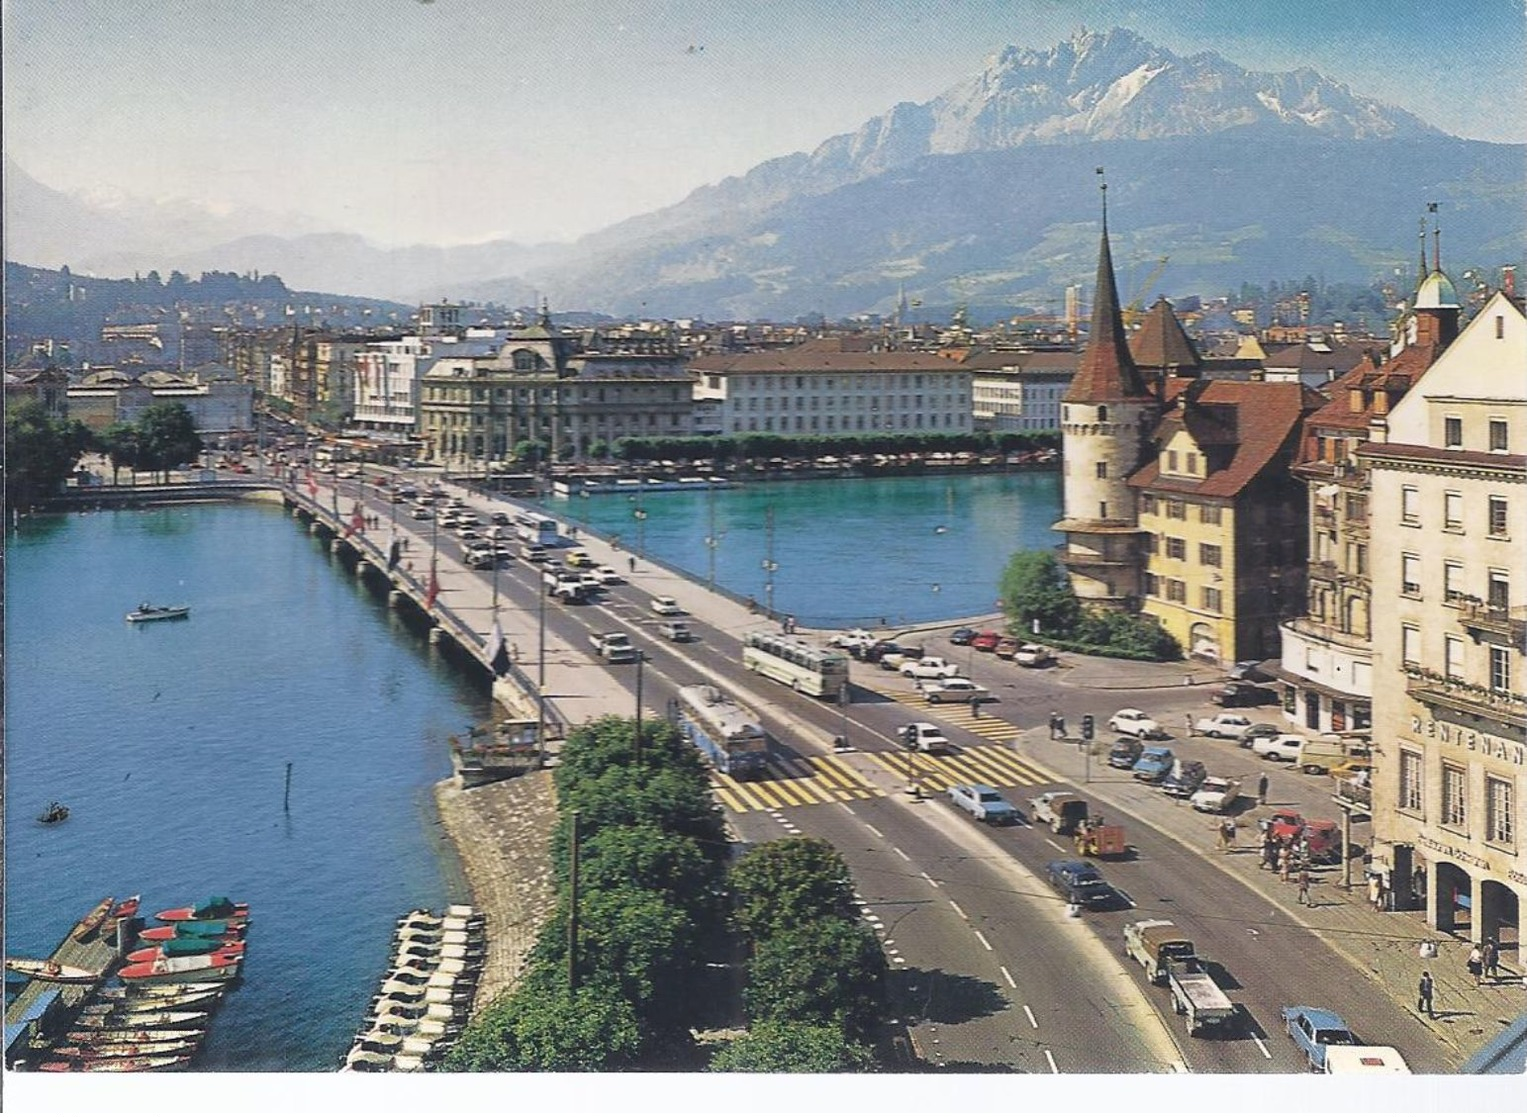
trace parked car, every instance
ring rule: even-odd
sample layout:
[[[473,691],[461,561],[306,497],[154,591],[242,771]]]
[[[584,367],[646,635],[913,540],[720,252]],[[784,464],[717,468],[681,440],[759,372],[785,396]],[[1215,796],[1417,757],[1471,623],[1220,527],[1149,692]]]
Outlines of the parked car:
[[[1239,797],[1240,783],[1234,779],[1225,777],[1207,776],[1190,798],[1190,805],[1197,811],[1213,813],[1225,813],[1233,806]]]
[[[1075,860],[1058,860],[1047,863],[1046,872],[1049,883],[1070,903],[1094,908],[1105,906],[1113,901],[1115,893],[1092,862]]]
[[[1132,769],[1135,763],[1139,758],[1144,746],[1138,738],[1130,737],[1119,737],[1111,748],[1108,755],[1108,764],[1112,767],[1125,770]]]
[[[965,646],[970,644],[978,634],[975,629],[961,626],[951,632],[948,638],[950,643],[959,646]]]
[[[916,661],[903,662],[900,668],[900,673],[908,678],[919,679],[954,678],[961,673],[958,666],[940,657],[934,656],[926,656]]]
[[[1175,798],[1190,798],[1199,788],[1207,777],[1207,770],[1204,764],[1198,761],[1180,761],[1162,781],[1160,786],[1164,793]]]
[[[1251,725],[1250,719],[1243,715],[1224,713],[1205,718],[1198,719],[1194,730],[1198,735],[1222,739],[1235,739]]]
[[[1148,739],[1163,738],[1167,736],[1160,724],[1140,710],[1132,708],[1126,708],[1120,710],[1108,719],[1108,727],[1115,733],[1126,734]]]
[[[656,596],[651,599],[650,608],[655,614],[667,616],[683,614],[684,610],[680,607],[674,598],[670,596]]]
[[[862,628],[856,628],[835,635],[828,640],[829,645],[838,647],[848,651],[857,658],[862,658],[864,650],[876,643],[877,638],[873,634]]]
[[[1273,736],[1285,731],[1282,727],[1269,723],[1254,723],[1241,731],[1236,738],[1238,745],[1243,748],[1250,748],[1256,738]]]
[[[1222,689],[1211,696],[1211,700],[1214,704],[1226,707],[1240,707],[1276,704],[1280,701],[1278,694],[1271,689],[1248,682],[1229,682]]]
[[[1157,783],[1165,779],[1172,770],[1176,759],[1171,749],[1164,746],[1151,746],[1144,748],[1141,755],[1132,768],[1132,774],[1135,779],[1150,783]]]
[[[862,658],[865,662],[880,664],[889,655],[897,655],[911,659],[921,659],[924,653],[923,648],[919,646],[906,644],[891,640],[877,640],[864,650]]]
[[[1340,1015],[1329,1010],[1310,1006],[1284,1007],[1281,1012],[1287,1030],[1295,1045],[1304,1056],[1311,1071],[1325,1072],[1327,1064],[1327,1048],[1331,1046],[1355,1046],[1359,1042]]]
[[[952,678],[920,680],[919,687],[927,701],[933,704],[944,702],[985,702],[990,693],[989,689],[968,679],[956,677]]]
[[[1012,637],[1003,637],[995,647],[994,654],[1000,658],[1012,660],[1021,646],[1018,640]]]
[[[1002,635],[998,631],[981,631],[971,641],[969,646],[977,651],[988,652],[993,652],[1002,639]]]
[[[1034,644],[1024,644],[1017,651],[1014,657],[1015,662],[1021,666],[1030,667],[1044,667],[1053,662],[1054,658],[1050,649],[1042,645]]]
[[[1261,669],[1261,661],[1254,660],[1236,662],[1227,673],[1228,677],[1233,680],[1242,680],[1250,682],[1267,682],[1272,681],[1272,677]]]
[[[1259,737],[1253,740],[1251,747],[1254,754],[1264,760],[1293,762],[1298,759],[1301,750],[1306,743],[1306,738],[1297,734],[1280,733],[1270,737]]]

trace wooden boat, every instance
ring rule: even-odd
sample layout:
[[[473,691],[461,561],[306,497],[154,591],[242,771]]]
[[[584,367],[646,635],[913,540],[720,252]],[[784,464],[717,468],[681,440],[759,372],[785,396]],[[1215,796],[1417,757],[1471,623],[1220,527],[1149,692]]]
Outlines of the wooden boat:
[[[205,1032],[200,1029],[162,1029],[156,1030],[125,1028],[89,1028],[71,1030],[66,1035],[66,1039],[79,1046],[94,1046],[104,1044],[142,1043],[159,1042],[192,1043],[200,1042]]]
[[[189,1054],[197,1044],[179,1040],[163,1042],[78,1044],[52,1048],[53,1054],[69,1058],[84,1060],[107,1058],[127,1058]]]
[[[114,935],[119,922],[136,917],[141,903],[140,895],[134,895],[119,903],[102,924],[99,931],[103,939]]]
[[[53,824],[66,820],[69,816],[69,808],[56,800],[49,803],[48,807],[38,816],[38,822],[45,824]]]
[[[51,959],[31,959],[6,957],[5,968],[33,979],[68,984],[91,984],[101,980],[103,975],[99,972],[72,965],[59,963]]]
[[[126,614],[126,621],[133,623],[138,623],[165,620],[182,619],[188,617],[191,607],[187,605],[165,606],[157,606],[144,602],[139,605],[137,609]]]
[[[186,1028],[205,1025],[210,1013],[185,1009],[167,1010],[121,1010],[105,1012],[93,1012],[87,1007],[78,1018],[77,1025],[92,1028],[143,1030],[158,1030],[168,1028]]]
[[[193,1052],[177,1055],[126,1057],[91,1057],[79,1059],[53,1060],[40,1064],[38,1069],[43,1071],[62,1072],[82,1071],[95,1072],[139,1072],[174,1069],[186,1066],[191,1060]]]
[[[364,1050],[353,1050],[347,1057],[341,1071],[354,1071],[381,1072],[389,1070],[392,1064],[391,1056]]]
[[[243,956],[209,955],[198,955],[184,958],[160,958],[151,962],[133,963],[122,968],[117,975],[125,982],[135,985],[169,984],[190,981],[226,980],[236,978]]]
[[[242,936],[248,920],[214,920],[202,921],[188,920],[145,929],[138,934],[141,940],[156,942],[179,938],[196,938],[212,940],[234,939]]]
[[[244,955],[244,945],[243,941],[220,941],[196,939],[172,939],[161,942],[154,942],[130,952],[125,956],[128,962],[150,962],[160,958],[177,958],[216,954],[233,957]]]
[[[234,902],[223,896],[213,896],[196,906],[171,909],[157,913],[155,918],[164,923],[177,923],[191,921],[211,921],[235,919],[247,919],[249,912],[248,903]]]
[[[155,1009],[182,1007],[181,1001],[198,1000],[208,996],[219,996],[226,990],[222,981],[198,982],[188,982],[158,984],[146,987],[115,987],[99,991],[96,995],[96,1000],[103,1001],[150,1005]]]
[[[84,942],[99,929],[112,910],[115,897],[107,897],[95,906],[75,927],[70,933],[70,937],[77,942]]]

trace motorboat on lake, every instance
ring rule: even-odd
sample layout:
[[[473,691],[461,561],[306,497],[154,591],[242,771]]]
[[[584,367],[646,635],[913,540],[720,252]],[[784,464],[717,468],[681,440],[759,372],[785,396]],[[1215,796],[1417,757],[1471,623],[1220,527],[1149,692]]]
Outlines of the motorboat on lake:
[[[48,806],[38,817],[39,822],[45,824],[53,824],[66,820],[69,816],[69,808],[55,799]]]
[[[144,601],[133,611],[126,614],[126,621],[136,623],[163,620],[183,619],[189,617],[190,605],[162,606],[156,606]]]

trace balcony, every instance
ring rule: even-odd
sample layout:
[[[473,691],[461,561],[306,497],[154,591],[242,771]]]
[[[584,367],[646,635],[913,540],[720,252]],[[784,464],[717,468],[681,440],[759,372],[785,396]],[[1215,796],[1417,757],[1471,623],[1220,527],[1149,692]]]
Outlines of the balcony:
[[[1476,598],[1464,597],[1458,601],[1462,611],[1461,622],[1464,628],[1474,633],[1494,634],[1504,637],[1514,646],[1520,648],[1527,642],[1527,605],[1514,608],[1489,603]]]
[[[1372,806],[1372,787],[1366,784],[1360,784],[1354,779],[1337,779],[1336,788],[1333,798],[1338,805],[1355,812],[1371,814]]]
[[[1527,728],[1527,695],[1493,690],[1485,686],[1446,676],[1426,668],[1412,664],[1405,667],[1407,677],[1406,692],[1409,697],[1428,706],[1438,706],[1502,722],[1518,728]]]
[[[1116,557],[1089,552],[1072,550],[1067,544],[1060,544],[1053,548],[1056,560],[1064,566],[1081,568],[1096,567],[1127,567],[1135,565],[1135,558],[1128,556]]]
[[[1345,631],[1333,624],[1320,621],[1307,615],[1284,622],[1284,627],[1308,642],[1338,648],[1352,652],[1371,653],[1371,640],[1369,636]]]

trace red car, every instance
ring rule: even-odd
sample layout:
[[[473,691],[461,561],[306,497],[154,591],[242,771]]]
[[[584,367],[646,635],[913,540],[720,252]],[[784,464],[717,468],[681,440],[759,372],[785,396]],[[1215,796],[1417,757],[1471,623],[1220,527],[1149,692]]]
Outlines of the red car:
[[[971,642],[971,646],[974,650],[986,652],[994,651],[1003,638],[1001,633],[993,631],[982,631]]]

